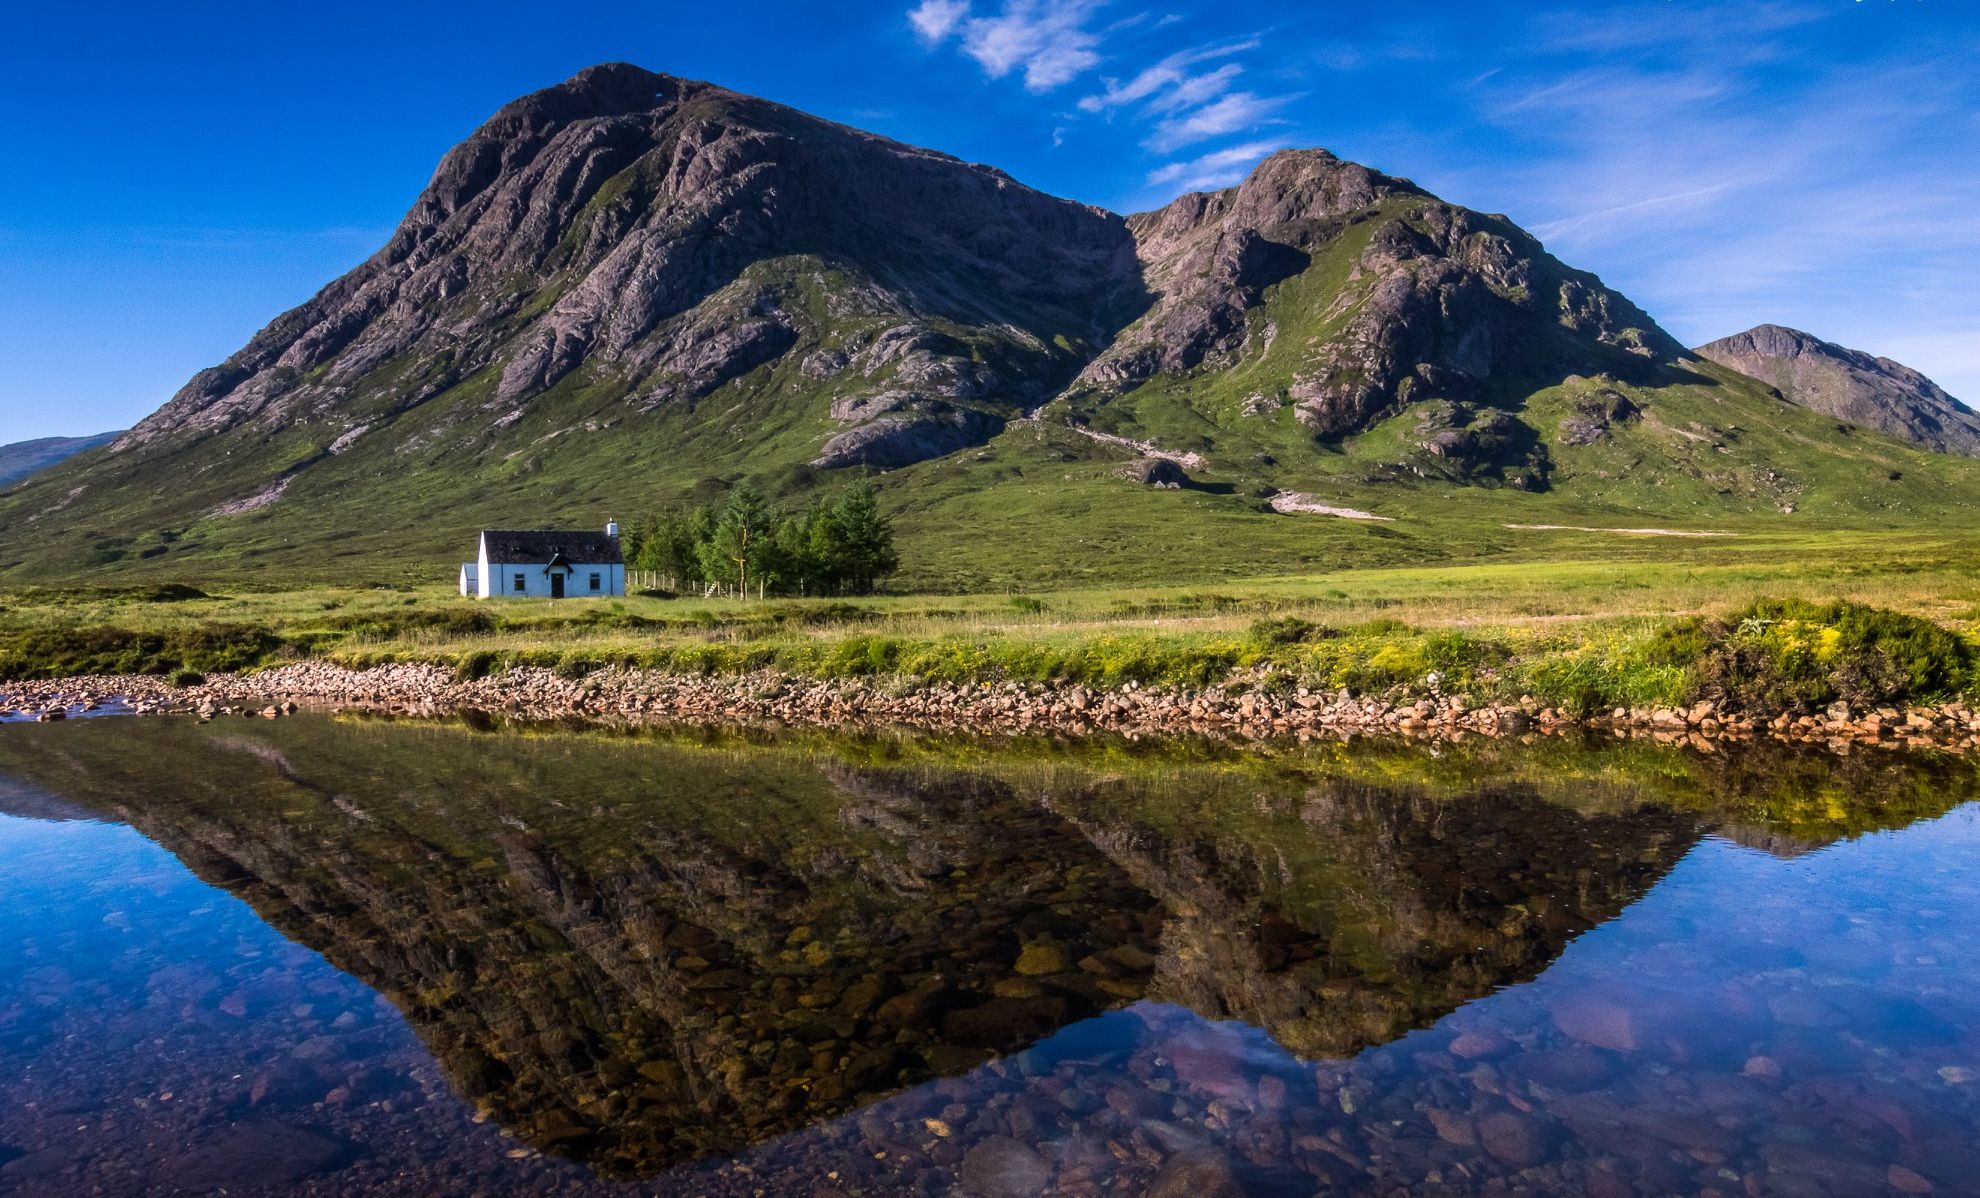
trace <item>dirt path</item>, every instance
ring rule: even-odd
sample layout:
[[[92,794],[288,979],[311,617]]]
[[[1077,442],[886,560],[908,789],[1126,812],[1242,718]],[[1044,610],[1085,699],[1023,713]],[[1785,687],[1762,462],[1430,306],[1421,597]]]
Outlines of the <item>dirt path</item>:
[[[1659,528],[1630,528],[1598,527],[1543,524],[1505,523],[1504,527],[1515,530],[1550,531],[1576,531],[1631,536],[1662,536],[1692,538],[1708,538],[1731,537],[1739,535],[1730,531],[1710,530],[1679,530]]]
[[[1393,522],[1395,518],[1379,515],[1358,509],[1321,503],[1308,494],[1296,492],[1281,492],[1270,499],[1270,504],[1274,510],[1283,513],[1301,513],[1327,515],[1355,520]]]

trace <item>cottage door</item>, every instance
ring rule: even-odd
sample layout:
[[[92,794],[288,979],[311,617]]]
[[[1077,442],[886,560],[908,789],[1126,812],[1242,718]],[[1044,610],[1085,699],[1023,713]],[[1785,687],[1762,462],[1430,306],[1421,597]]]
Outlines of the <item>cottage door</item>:
[[[550,577],[551,587],[551,598],[560,600],[565,594],[565,576],[560,572],[553,572]]]

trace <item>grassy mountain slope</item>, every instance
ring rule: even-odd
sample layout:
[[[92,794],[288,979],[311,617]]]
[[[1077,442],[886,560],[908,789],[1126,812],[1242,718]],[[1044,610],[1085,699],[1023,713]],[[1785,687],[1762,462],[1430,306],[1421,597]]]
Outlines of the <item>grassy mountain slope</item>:
[[[1761,383],[1688,354],[1625,298],[1555,259],[1517,227],[1317,150],[1275,154],[1243,185],[1126,219],[1028,190],[1001,174],[713,87],[614,65],[510,104],[450,155],[380,254],[268,328],[118,442],[0,491],[0,579],[22,582],[100,573],[199,580],[334,581],[449,577],[480,526],[602,525],[750,481],[791,502],[870,470],[900,530],[906,585],[966,589],[1243,577],[1541,552],[1557,535],[1516,525],[1700,529],[1758,535],[1942,524],[1980,495],[1980,462],[1934,454],[1787,402]],[[1176,456],[1190,479],[1180,490],[1145,487],[1122,473],[1151,452]]]

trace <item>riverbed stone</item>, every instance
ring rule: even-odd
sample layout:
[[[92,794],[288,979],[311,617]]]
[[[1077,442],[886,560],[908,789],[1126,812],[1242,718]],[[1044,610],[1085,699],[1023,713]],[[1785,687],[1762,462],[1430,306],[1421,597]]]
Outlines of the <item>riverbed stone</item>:
[[[1476,1127],[1479,1143],[1493,1158],[1522,1169],[1537,1164],[1548,1156],[1551,1137],[1539,1121],[1533,1117],[1514,1110],[1501,1110],[1486,1115],[1479,1119]]]
[[[1173,1157],[1154,1176],[1146,1192],[1147,1198],[1247,1198],[1249,1192],[1241,1180],[1235,1161],[1226,1153],[1216,1149],[1204,1149]]]
[[[1607,989],[1568,996],[1556,1004],[1551,1011],[1552,1022],[1559,1031],[1573,1039],[1595,1047],[1621,1051],[1635,1050],[1642,1041],[1644,1031],[1641,1018],[1626,1002],[1626,996]]]
[[[1033,977],[1064,973],[1073,966],[1065,947],[1053,942],[1034,942],[1024,946],[1013,968],[1018,974]]]
[[[981,1142],[967,1151],[957,1173],[968,1191],[980,1198],[1025,1198],[1042,1193],[1050,1176],[1049,1164],[1033,1149],[1009,1137],[997,1137]]]
[[[263,1119],[239,1122],[205,1139],[164,1171],[167,1179],[175,1186],[194,1193],[293,1185],[311,1176],[341,1166],[356,1155],[355,1145],[324,1130]]]

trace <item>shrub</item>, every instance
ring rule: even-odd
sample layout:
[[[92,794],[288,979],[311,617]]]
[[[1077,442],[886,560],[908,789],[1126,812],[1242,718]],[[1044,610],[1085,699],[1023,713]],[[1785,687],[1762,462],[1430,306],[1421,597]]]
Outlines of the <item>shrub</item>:
[[[776,618],[782,622],[802,627],[817,627],[875,622],[881,619],[880,613],[870,608],[844,602],[831,602],[819,604],[787,607],[778,612]]]
[[[1339,632],[1298,617],[1286,616],[1261,618],[1252,623],[1249,633],[1251,641],[1265,648],[1308,643],[1340,636]]]
[[[553,668],[553,674],[567,680],[580,680],[603,668],[606,663],[596,656],[573,650],[565,653],[558,658]]]
[[[465,654],[456,665],[455,674],[456,681],[466,682],[481,679],[492,673],[499,662],[499,654],[488,650],[480,650]]]
[[[132,601],[154,603],[171,603],[210,599],[211,595],[197,588],[184,584],[167,583],[126,587],[113,592],[113,597]]]
[[[1818,605],[1801,600],[1760,600],[1704,631],[1714,642],[1702,651],[1692,671],[1702,691],[1756,710],[1806,711],[1839,700],[1858,707],[1942,700],[1973,688],[1976,680],[1976,649],[1963,638],[1928,619],[1846,601]]]

